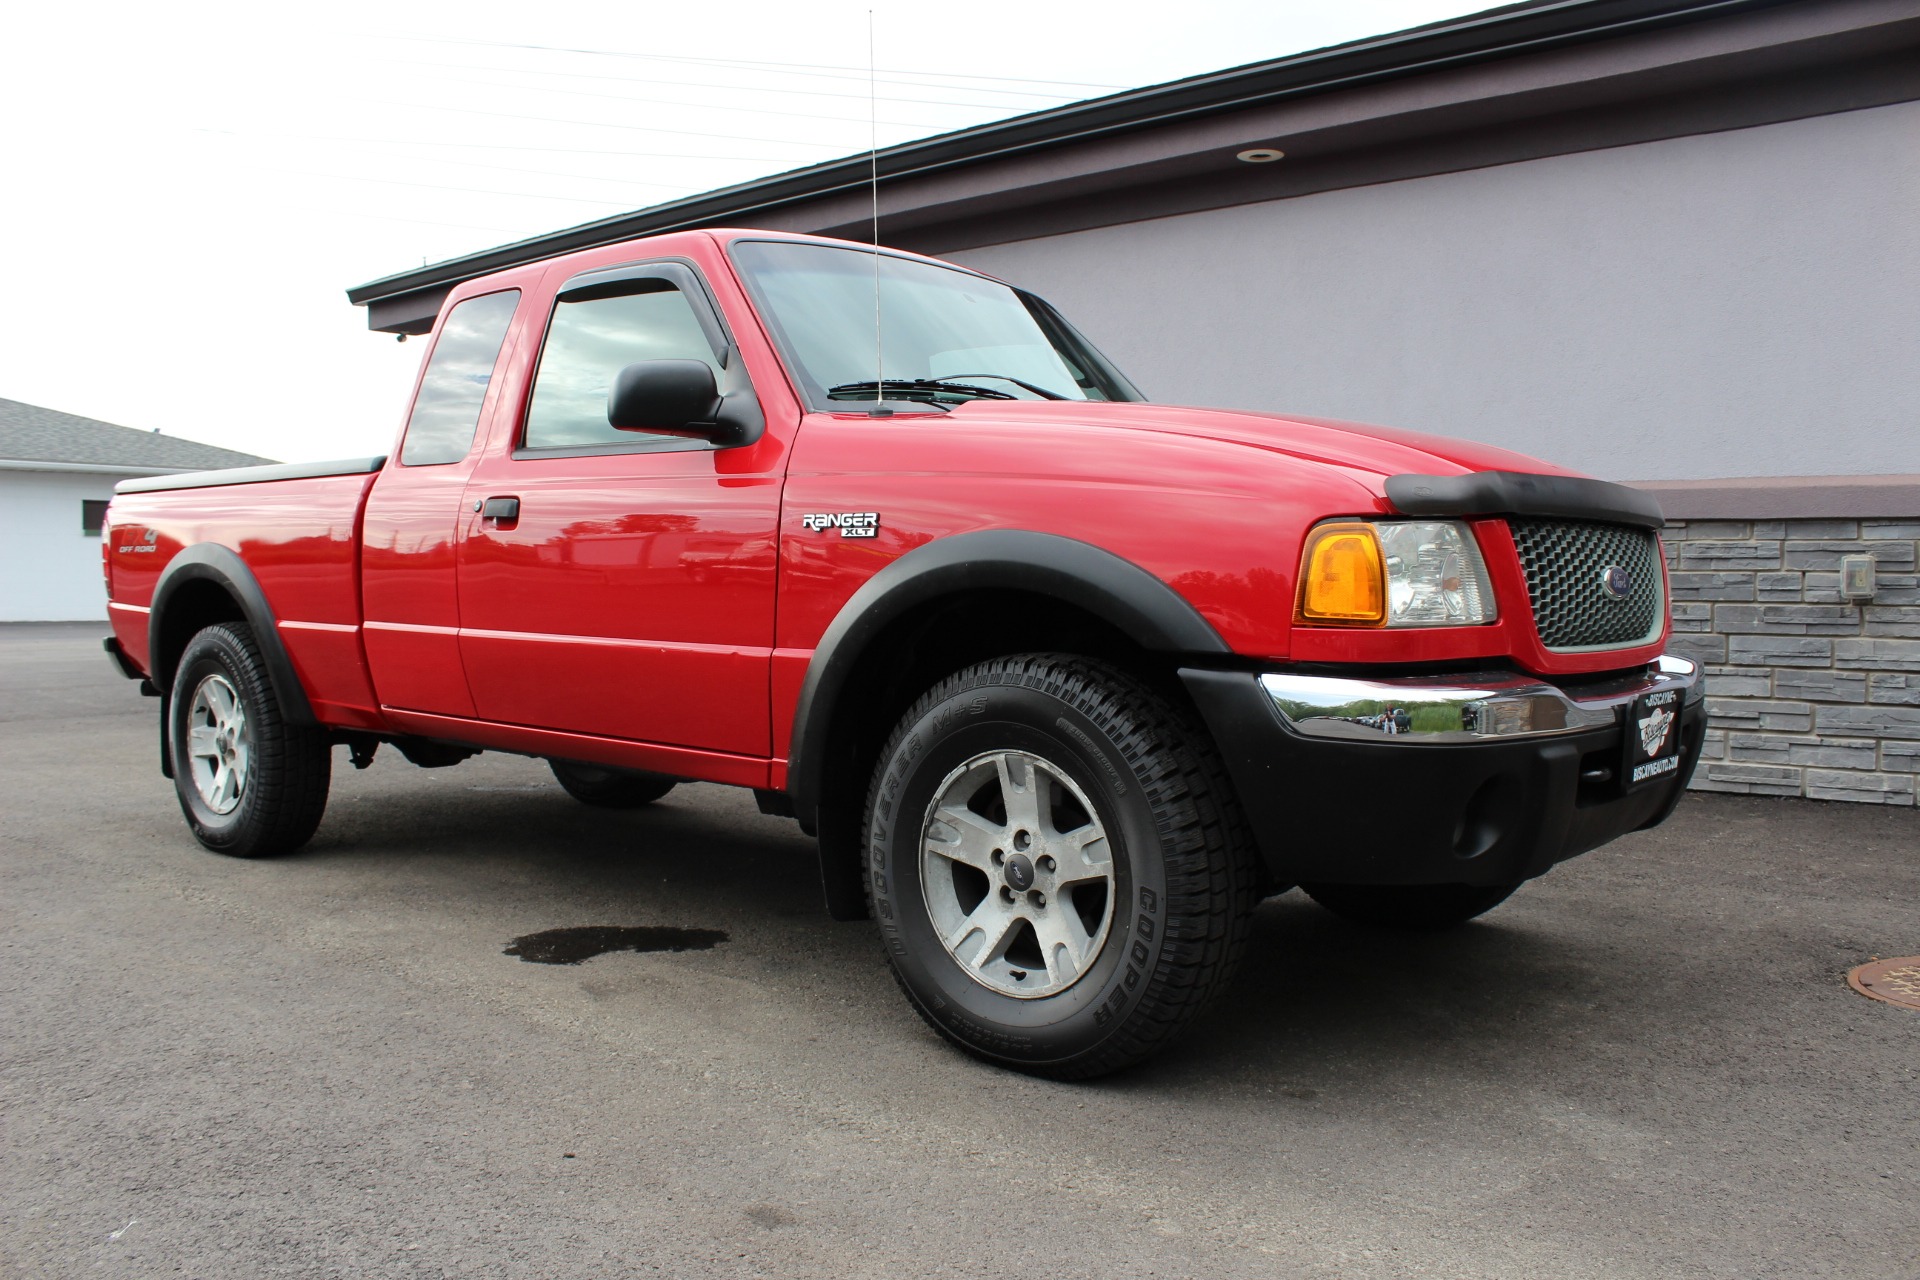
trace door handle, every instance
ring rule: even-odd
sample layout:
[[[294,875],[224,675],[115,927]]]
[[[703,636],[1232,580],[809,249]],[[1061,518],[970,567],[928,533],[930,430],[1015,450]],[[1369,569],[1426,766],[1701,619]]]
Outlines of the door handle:
[[[519,512],[519,499],[515,497],[493,497],[476,504],[476,508],[480,513],[483,521],[496,521],[503,522],[517,520]]]

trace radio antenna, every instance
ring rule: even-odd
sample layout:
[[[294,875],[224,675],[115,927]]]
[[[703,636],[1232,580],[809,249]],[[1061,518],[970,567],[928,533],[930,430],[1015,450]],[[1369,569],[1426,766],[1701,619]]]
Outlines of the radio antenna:
[[[884,360],[881,315],[878,184],[877,175],[877,100],[874,22],[874,10],[868,9],[867,14],[869,54],[869,108],[870,142],[869,154],[871,209],[871,245],[873,280],[876,376],[874,386],[875,414],[882,412],[881,404],[884,400]]]

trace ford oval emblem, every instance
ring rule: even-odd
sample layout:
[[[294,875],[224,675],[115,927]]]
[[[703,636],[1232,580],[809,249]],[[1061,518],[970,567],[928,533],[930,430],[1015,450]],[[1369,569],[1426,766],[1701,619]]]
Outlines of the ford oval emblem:
[[[1602,585],[1607,594],[1616,599],[1625,599],[1631,594],[1633,587],[1633,577],[1625,567],[1617,565],[1609,565],[1602,572]]]

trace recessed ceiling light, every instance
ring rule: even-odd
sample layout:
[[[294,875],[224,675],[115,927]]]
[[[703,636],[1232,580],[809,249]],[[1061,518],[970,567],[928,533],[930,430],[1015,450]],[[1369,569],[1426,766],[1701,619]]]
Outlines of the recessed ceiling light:
[[[1236,158],[1242,162],[1253,163],[1269,163],[1283,159],[1285,154],[1282,150],[1267,148],[1255,148],[1238,152]]]

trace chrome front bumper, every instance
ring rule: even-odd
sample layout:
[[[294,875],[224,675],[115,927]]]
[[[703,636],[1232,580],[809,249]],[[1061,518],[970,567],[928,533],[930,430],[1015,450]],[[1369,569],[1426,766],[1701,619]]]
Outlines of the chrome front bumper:
[[[1546,737],[1608,727],[1618,722],[1619,710],[1641,695],[1668,689],[1681,691],[1683,706],[1702,700],[1706,684],[1698,663],[1664,654],[1645,672],[1568,691],[1527,676],[1501,672],[1367,679],[1281,673],[1262,674],[1258,682],[1290,729],[1312,737],[1413,744],[1469,743]]]

